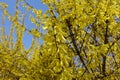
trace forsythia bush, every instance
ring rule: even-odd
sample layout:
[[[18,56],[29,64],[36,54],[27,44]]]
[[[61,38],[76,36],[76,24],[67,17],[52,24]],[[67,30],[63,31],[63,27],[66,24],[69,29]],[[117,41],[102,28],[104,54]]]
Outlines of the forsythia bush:
[[[44,14],[42,10],[38,10],[32,6],[25,0],[16,0],[15,14],[11,16],[7,10],[8,7],[6,3],[0,2],[0,7],[2,12],[2,16],[0,16],[2,20],[0,28],[0,80],[119,80],[120,78],[120,0],[42,0],[43,4],[47,5],[48,9]],[[22,19],[20,16],[20,11],[19,7],[22,7],[26,9],[26,12],[33,12],[29,17],[30,21],[36,26],[36,28],[28,29],[24,23],[24,15]],[[28,35],[31,34],[33,35],[32,43],[29,49],[26,50],[22,41],[23,41],[24,32],[28,32]],[[6,16],[12,25],[6,27],[10,27],[10,34],[8,35],[5,34],[6,28],[4,25]],[[39,39],[42,38],[44,43],[40,46]],[[13,34],[16,34],[17,39],[15,42]],[[39,32],[41,27],[45,33]],[[23,6],[19,5],[23,3]]]

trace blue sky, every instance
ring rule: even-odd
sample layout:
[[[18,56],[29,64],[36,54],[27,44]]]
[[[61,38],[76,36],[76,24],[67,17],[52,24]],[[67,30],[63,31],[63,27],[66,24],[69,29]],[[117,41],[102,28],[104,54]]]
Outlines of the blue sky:
[[[42,10],[44,13],[47,9],[46,5],[42,4],[41,1],[42,0],[26,0],[30,5],[37,9],[42,9]],[[15,9],[16,0],[0,0],[0,2],[5,2],[8,6],[7,10],[8,10],[11,15],[14,15]],[[23,43],[26,49],[28,49],[30,47],[32,38],[32,35],[27,34],[27,32],[25,32],[23,39]],[[29,14],[30,14],[32,14],[30,11],[28,15],[27,13],[27,15],[25,19],[25,24],[28,30],[29,29],[36,27],[35,25],[31,23],[29,19]],[[4,24],[6,28],[6,35],[9,34],[10,30],[10,27],[11,23],[6,17],[5,22],[5,24]],[[22,4],[20,7],[19,5],[19,9],[24,12],[26,11],[24,10],[26,9],[22,8]],[[40,44],[44,43],[43,42],[41,38],[40,40]],[[1,16],[1,10],[0,12],[0,18]],[[16,41],[16,37],[15,36],[17,35],[14,35]],[[1,17],[0,19],[0,24],[1,22]],[[42,32],[42,29],[41,30]]]

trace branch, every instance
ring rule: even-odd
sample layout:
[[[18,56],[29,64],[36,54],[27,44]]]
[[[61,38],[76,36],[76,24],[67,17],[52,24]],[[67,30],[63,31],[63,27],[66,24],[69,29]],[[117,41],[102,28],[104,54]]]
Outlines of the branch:
[[[105,72],[106,74],[106,55],[103,55],[103,59],[102,68],[102,72],[104,76],[106,76]],[[108,26],[109,22],[110,21],[106,20],[106,24],[107,24],[106,28],[105,37],[104,44],[107,44],[108,42],[108,38],[107,40],[108,36]]]
[[[72,42],[78,56],[79,56],[80,60],[87,71],[89,72],[89,70],[86,65],[81,55],[80,56],[81,51],[78,50],[80,49],[78,49],[76,41],[71,27],[72,26],[69,20],[66,20],[69,31],[71,39],[72,39]]]

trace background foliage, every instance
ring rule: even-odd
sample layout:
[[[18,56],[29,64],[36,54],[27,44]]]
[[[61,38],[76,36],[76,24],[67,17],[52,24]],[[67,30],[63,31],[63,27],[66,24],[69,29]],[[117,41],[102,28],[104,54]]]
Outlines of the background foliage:
[[[42,11],[35,8],[24,0],[16,0],[15,14],[11,16],[7,10],[8,5],[0,1],[0,7],[2,11],[2,17],[1,15],[2,20],[0,28],[0,79],[3,80],[95,80],[99,79],[110,80],[118,80],[120,77],[120,23],[119,19],[120,15],[120,0],[42,0],[42,3],[48,7],[48,9],[44,14]],[[23,43],[23,37],[25,32],[33,36],[32,41],[30,48],[26,50]],[[33,12],[29,16],[30,21],[36,26],[31,29],[27,28],[25,24],[25,17],[29,11]],[[10,26],[10,35],[5,35],[6,29],[4,25],[5,21],[5,17],[13,24]],[[21,17],[21,12],[20,7],[25,8],[26,12]],[[44,41],[42,45],[38,42],[41,37]],[[13,34],[15,34],[17,38],[14,42],[14,38]],[[40,31],[41,27],[44,31],[42,32]]]

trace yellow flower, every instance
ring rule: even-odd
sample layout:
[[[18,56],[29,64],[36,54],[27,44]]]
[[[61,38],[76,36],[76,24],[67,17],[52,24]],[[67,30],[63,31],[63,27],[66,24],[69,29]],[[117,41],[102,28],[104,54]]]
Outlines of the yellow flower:
[[[39,38],[41,34],[37,29],[32,29],[28,32],[31,33],[34,37],[38,37]]]

